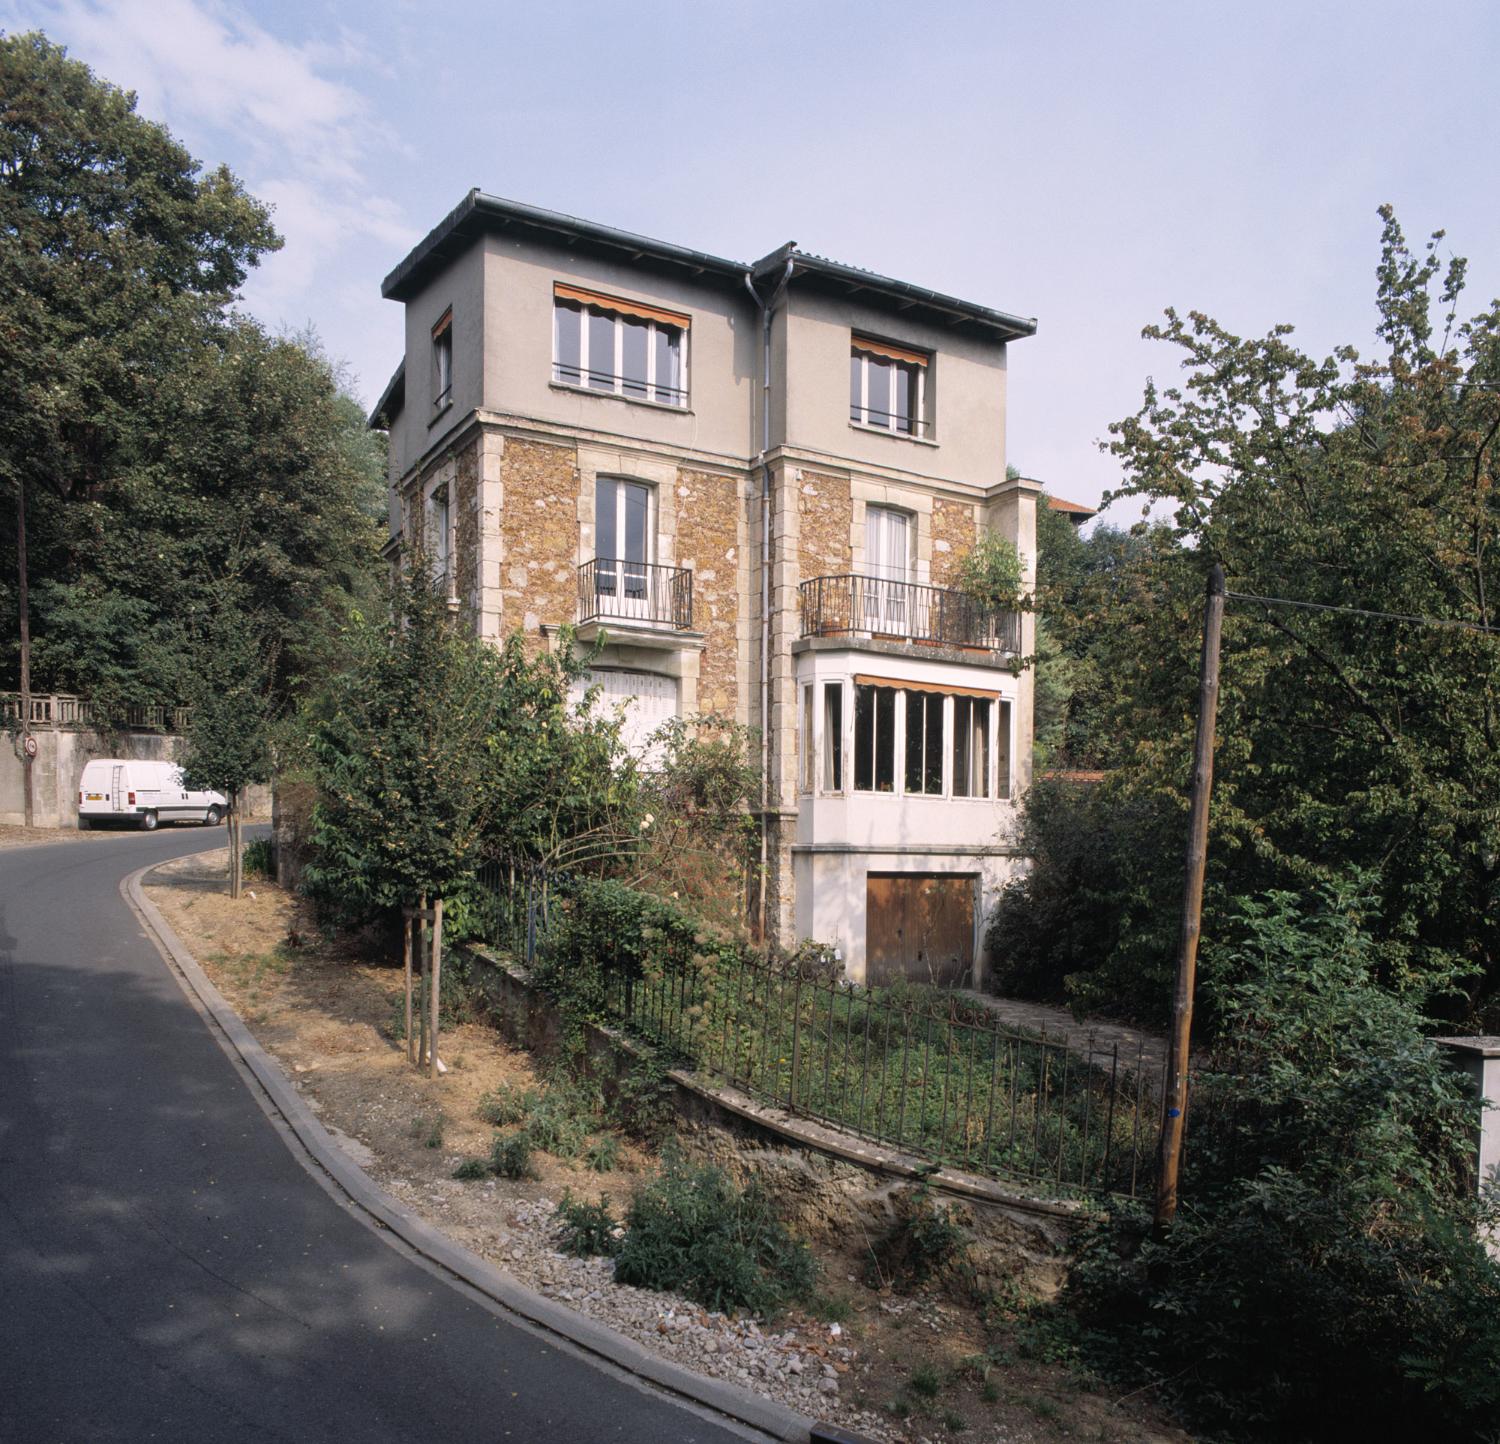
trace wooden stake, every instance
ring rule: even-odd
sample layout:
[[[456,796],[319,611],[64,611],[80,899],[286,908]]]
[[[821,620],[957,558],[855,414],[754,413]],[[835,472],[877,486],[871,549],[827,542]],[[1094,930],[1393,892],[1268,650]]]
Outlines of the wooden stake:
[[[405,1036],[409,1063],[414,1065],[417,1061],[416,1040],[413,1029],[413,990],[412,935],[415,922],[410,909],[405,909],[403,920],[404,1017],[405,1021]]]
[[[1192,1014],[1203,895],[1219,681],[1219,664],[1225,585],[1222,567],[1215,563],[1208,578],[1200,672],[1200,691],[1185,871],[1185,883],[1163,1113],[1157,1165],[1157,1188],[1154,1223],[1158,1237],[1165,1233],[1175,1216],[1187,1104]]]
[[[30,737],[30,706],[31,702],[28,562],[24,479],[18,479],[16,520],[17,536],[17,571],[20,655],[20,730],[22,741],[23,813],[25,827],[29,829],[34,826],[34,788],[33,759],[24,744]]]
[[[438,1068],[438,1049],[443,918],[443,897],[434,898],[433,911],[432,972],[431,977],[431,1018],[430,1029],[431,1049],[428,1067],[429,1078],[436,1078]]]
[[[428,998],[428,943],[426,927],[427,899],[424,893],[420,899],[420,908],[417,933],[419,948],[420,987],[418,1005],[419,1044],[416,1066],[420,1069],[426,1061],[428,1040],[428,1010],[426,1005]]]

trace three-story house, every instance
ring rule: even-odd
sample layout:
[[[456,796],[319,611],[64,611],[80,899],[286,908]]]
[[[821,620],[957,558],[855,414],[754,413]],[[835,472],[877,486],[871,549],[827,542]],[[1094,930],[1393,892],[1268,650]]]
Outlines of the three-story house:
[[[518,629],[550,646],[568,623],[584,643],[602,642],[589,680],[625,712],[627,737],[642,749],[664,717],[717,710],[757,730],[765,783],[759,807],[765,857],[760,904],[768,933],[787,945],[809,936],[839,947],[852,978],[979,979],[984,915],[1019,861],[1008,838],[1017,798],[1029,781],[1032,726],[1032,616],[989,612],[955,588],[956,565],[986,529],[1016,544],[1029,582],[1034,570],[1036,483],[1005,477],[1006,366],[1009,343],[1034,333],[1036,323],[783,246],[756,263],[739,263],[474,191],[385,279],[383,294],[405,306],[406,354],[371,419],[389,430],[391,557],[419,544],[454,606],[486,638]]]

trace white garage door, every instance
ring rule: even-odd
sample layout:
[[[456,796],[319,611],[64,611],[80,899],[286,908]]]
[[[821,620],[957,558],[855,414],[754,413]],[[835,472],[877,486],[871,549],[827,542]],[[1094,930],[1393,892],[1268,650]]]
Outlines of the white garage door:
[[[637,758],[649,764],[655,760],[659,749],[650,744],[651,736],[662,723],[678,713],[678,680],[658,674],[614,669],[590,670],[571,686],[572,699],[576,705],[590,688],[598,686],[595,707],[622,718],[621,738],[624,744]]]

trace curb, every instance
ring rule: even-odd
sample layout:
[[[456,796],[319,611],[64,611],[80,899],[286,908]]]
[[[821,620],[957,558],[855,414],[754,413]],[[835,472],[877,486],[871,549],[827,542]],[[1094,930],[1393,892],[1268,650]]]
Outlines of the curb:
[[[388,1231],[429,1263],[501,1309],[650,1384],[772,1438],[798,1444],[844,1436],[780,1404],[723,1381],[706,1378],[656,1355],[631,1339],[533,1291],[477,1255],[449,1240],[425,1221],[404,1210],[355,1164],[319,1121],[273,1059],[265,1052],[143,891],[143,878],[162,864],[151,864],[128,875],[119,888],[187,990],[252,1074],[312,1162],[344,1193],[377,1232]]]

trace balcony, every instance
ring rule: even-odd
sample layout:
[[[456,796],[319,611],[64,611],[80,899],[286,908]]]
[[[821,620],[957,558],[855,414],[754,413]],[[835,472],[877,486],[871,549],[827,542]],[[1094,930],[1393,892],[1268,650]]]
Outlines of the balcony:
[[[923,584],[851,574],[816,578],[800,584],[803,637],[853,636],[889,641],[1013,653],[1020,653],[1020,613],[994,610],[957,591]]]
[[[687,569],[615,558],[597,558],[578,568],[579,624],[611,621],[638,627],[687,631],[692,629],[692,572]]]

